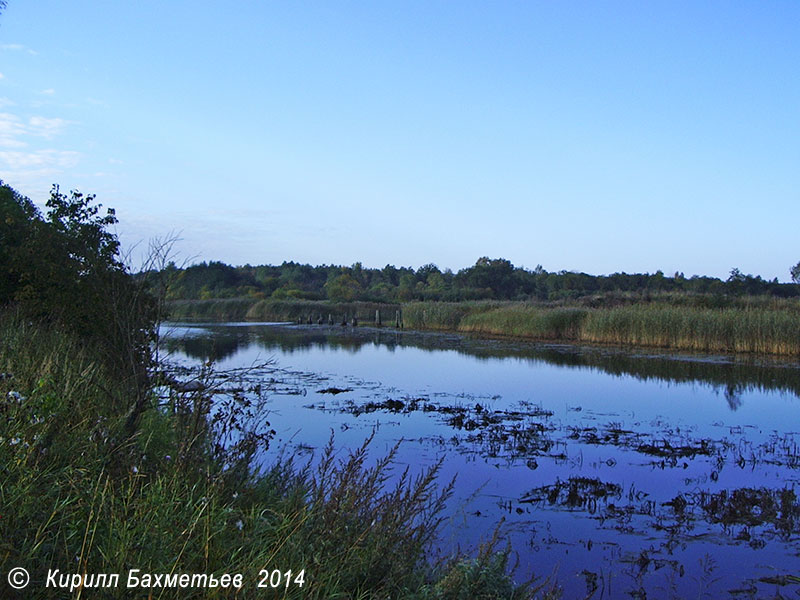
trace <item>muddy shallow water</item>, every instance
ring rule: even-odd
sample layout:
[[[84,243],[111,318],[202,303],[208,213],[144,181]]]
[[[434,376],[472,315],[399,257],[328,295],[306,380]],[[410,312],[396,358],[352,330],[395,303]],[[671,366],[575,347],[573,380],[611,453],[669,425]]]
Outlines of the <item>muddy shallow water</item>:
[[[276,432],[269,451],[258,459],[267,465],[282,447],[312,458],[334,432],[337,447],[355,447],[374,431],[373,451],[376,458],[402,439],[398,461],[418,470],[443,458],[442,482],[456,476],[456,489],[440,539],[441,551],[474,546],[499,526],[513,547],[517,579],[554,573],[568,598],[771,597],[800,597],[800,369],[797,363],[726,357],[474,339],[450,334],[403,332],[387,329],[240,323],[236,324],[169,324],[164,327],[165,348],[179,364],[190,367],[212,359],[219,369],[250,367],[271,358],[275,363],[247,372],[248,383],[268,387],[265,419]]]

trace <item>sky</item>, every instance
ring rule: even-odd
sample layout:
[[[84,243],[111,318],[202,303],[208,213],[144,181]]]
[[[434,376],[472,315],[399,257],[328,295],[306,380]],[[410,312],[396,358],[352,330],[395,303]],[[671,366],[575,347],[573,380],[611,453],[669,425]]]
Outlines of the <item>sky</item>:
[[[120,218],[116,229],[134,263],[152,240],[178,236],[174,249],[178,264],[217,259],[234,265],[299,263],[419,266],[429,263],[455,270],[472,265],[480,257],[505,258],[520,266],[601,274],[661,271],[726,277],[732,268],[785,282],[800,259],[800,4],[795,1],[511,2],[380,1],[376,2],[202,2],[9,0],[0,17],[0,179],[43,206],[53,184],[94,194]]]

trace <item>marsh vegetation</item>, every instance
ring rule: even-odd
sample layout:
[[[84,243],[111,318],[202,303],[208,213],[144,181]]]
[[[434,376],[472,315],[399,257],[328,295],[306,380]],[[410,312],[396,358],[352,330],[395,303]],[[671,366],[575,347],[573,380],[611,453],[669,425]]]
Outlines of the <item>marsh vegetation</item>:
[[[791,594],[797,584],[792,560],[798,549],[796,471],[800,464],[800,440],[793,428],[800,389],[800,372],[793,361],[649,351],[632,353],[613,347],[534,343],[508,339],[490,340],[451,334],[389,329],[284,325],[239,325],[179,326],[167,343],[178,356],[228,365],[252,362],[259,355],[276,356],[293,388],[274,395],[270,408],[283,418],[276,439],[311,454],[323,447],[332,428],[344,445],[356,444],[366,434],[386,448],[402,439],[397,460],[418,469],[443,459],[442,475],[457,479],[438,541],[440,548],[467,547],[489,537],[497,525],[512,545],[511,564],[517,564],[516,577],[551,574],[567,597],[704,597],[764,597],[779,589]]]

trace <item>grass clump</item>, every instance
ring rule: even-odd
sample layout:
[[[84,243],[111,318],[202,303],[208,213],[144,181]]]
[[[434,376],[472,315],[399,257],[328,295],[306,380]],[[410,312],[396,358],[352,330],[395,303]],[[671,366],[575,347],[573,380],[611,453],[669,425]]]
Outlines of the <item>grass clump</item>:
[[[581,326],[586,317],[587,311],[583,309],[573,308],[560,308],[546,309],[523,305],[513,305],[475,314],[471,314],[462,319],[459,329],[463,331],[492,334],[509,335],[551,340],[572,340],[578,338]]]
[[[516,585],[508,574],[509,548],[505,551],[497,551],[497,531],[495,537],[481,547],[476,557],[472,558],[458,557],[449,562],[435,581],[422,587],[415,596],[418,600],[498,600],[502,599],[517,600],[527,599],[554,600],[561,598],[560,590],[548,580],[536,585],[533,580],[522,586]]]
[[[502,303],[492,302],[414,302],[403,305],[402,310],[403,323],[407,327],[415,329],[442,330],[461,330],[462,321],[467,317],[490,311],[502,305]]]

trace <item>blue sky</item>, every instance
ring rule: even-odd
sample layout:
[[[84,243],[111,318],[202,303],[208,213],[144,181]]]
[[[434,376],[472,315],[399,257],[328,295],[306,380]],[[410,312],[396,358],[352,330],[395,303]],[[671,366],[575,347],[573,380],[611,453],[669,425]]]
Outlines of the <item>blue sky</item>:
[[[796,2],[255,2],[9,1],[0,22],[0,178],[41,204],[53,183],[95,194],[121,218],[117,230],[128,248],[177,231],[179,259],[220,260],[234,264],[283,262],[418,266],[429,262],[455,269],[471,265],[479,256],[505,257],[517,265],[594,273],[674,271],[726,277],[731,267],[783,281],[800,258],[800,5]]]

